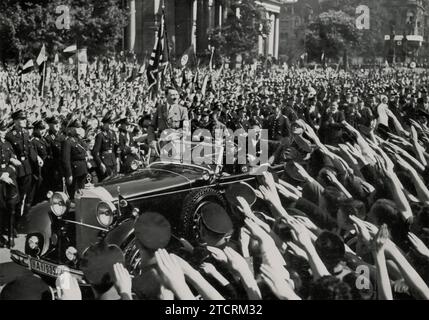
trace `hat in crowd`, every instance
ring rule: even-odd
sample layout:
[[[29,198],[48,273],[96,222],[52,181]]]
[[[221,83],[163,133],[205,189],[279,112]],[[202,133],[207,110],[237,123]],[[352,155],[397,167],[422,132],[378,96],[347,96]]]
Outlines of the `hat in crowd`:
[[[113,114],[110,110],[109,112],[107,112],[104,116],[102,120],[102,123],[106,123],[113,124],[114,120],[113,119]]]
[[[27,118],[26,113],[22,110],[20,109],[16,111],[11,114],[11,116],[12,120],[25,119]]]
[[[131,125],[130,121],[129,120],[129,119],[124,117],[124,118],[119,119],[116,123],[120,125]]]
[[[159,249],[164,248],[169,244],[171,236],[171,226],[169,222],[165,217],[158,213],[154,212],[147,212],[140,216],[137,220],[134,225],[134,232],[137,239],[140,243],[142,245],[146,248],[154,251]]]
[[[50,116],[52,117],[47,117],[45,120],[47,124],[59,124],[59,120],[54,116]]]
[[[215,203],[210,203],[205,205],[201,208],[201,221],[205,227],[210,231],[216,234],[223,235],[233,232],[233,225],[232,221],[230,217],[223,207]]]
[[[12,281],[5,285],[1,291],[0,296],[0,300],[54,300],[52,292],[48,285],[40,278],[34,275],[28,275],[16,279]]]
[[[202,116],[209,116],[210,114],[210,110],[208,108],[204,108],[201,113]]]
[[[42,130],[46,129],[46,127],[43,121],[42,120],[38,120],[34,122],[33,121],[32,125],[35,130]]]
[[[117,263],[125,263],[124,255],[121,249],[117,246],[112,244],[108,244],[103,241],[88,248],[83,254],[80,267],[84,273],[86,279],[93,285],[99,285],[108,282],[114,282],[115,277],[114,272],[113,265]]]
[[[82,124],[81,121],[80,121],[77,119],[73,120],[71,120],[68,125],[67,127],[70,128],[82,128]]]

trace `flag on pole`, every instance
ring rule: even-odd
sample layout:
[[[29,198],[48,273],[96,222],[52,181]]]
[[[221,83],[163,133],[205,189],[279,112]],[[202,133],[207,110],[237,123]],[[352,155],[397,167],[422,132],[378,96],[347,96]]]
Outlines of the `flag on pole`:
[[[45,45],[43,45],[41,50],[37,58],[36,62],[39,67],[45,62],[47,61],[47,58],[46,49]]]
[[[165,52],[166,48],[165,35],[165,17],[164,12],[162,12],[160,25],[157,33],[154,46],[153,51],[150,58],[149,64],[146,71],[149,85],[149,90],[155,87],[155,91],[158,91],[157,85],[159,81],[159,75],[165,68],[168,63],[168,56]]]
[[[70,46],[69,46],[63,50],[63,53],[66,54],[75,54],[77,51],[77,46],[78,45],[74,44]]]
[[[195,65],[195,54],[194,47],[192,44],[184,53],[180,61],[180,66],[183,68],[187,67],[189,65]]]
[[[32,59],[28,60],[23,66],[19,68],[18,73],[19,75],[26,74],[32,71],[34,67],[34,63]]]
[[[213,71],[213,61],[215,49],[215,47],[212,47],[211,50],[211,55],[210,59],[209,66],[210,71]]]

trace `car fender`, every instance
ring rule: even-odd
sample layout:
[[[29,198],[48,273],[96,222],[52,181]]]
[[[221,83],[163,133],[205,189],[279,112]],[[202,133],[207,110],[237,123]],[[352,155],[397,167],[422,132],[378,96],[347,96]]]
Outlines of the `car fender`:
[[[52,223],[50,215],[50,204],[47,200],[31,208],[27,216],[22,220],[26,219],[21,226],[22,228],[22,232],[27,235],[30,234],[38,233],[42,235],[44,239],[43,254],[48,250],[49,245],[52,234],[52,230],[51,227]]]
[[[133,219],[127,219],[118,225],[106,235],[105,239],[108,244],[114,244],[122,248],[124,247],[132,236],[134,232],[134,224],[135,220]]]

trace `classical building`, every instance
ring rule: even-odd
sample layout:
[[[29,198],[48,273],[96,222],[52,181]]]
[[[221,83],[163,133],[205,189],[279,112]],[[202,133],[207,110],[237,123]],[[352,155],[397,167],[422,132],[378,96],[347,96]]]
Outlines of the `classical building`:
[[[380,43],[384,42],[385,51],[380,53],[379,59],[384,60],[400,62],[408,62],[413,61],[420,62],[424,62],[429,53],[429,0],[362,0],[362,2],[356,1],[356,4],[366,4],[371,8],[370,15],[371,19],[383,19],[382,28],[377,30],[371,29],[367,32],[376,32],[375,36],[380,39]],[[305,28],[321,11],[321,4],[324,0],[288,0],[282,5],[280,16],[280,46],[279,55],[281,59],[289,61],[295,61],[306,51],[305,46]],[[341,0],[337,0],[337,4],[341,4]]]
[[[383,3],[390,12],[391,19],[385,27],[385,37],[386,55],[389,61],[402,62],[412,62],[410,61],[424,62],[423,60],[427,58],[429,39],[429,18],[428,13],[429,5],[429,1],[425,0],[390,0]]]
[[[171,55],[178,57],[182,55],[192,44],[198,54],[206,53],[209,48],[209,33],[211,29],[221,26],[225,20],[230,9],[229,0],[165,0],[165,8],[168,40],[171,48]],[[153,48],[155,36],[158,29],[162,7],[163,0],[126,0],[130,15],[130,23],[126,30],[125,43],[125,49],[135,52],[140,60],[149,56]],[[274,0],[260,0],[260,3],[266,8],[267,16],[271,22],[271,31],[269,35],[266,39],[260,37],[258,45],[259,53],[267,56],[270,55],[277,58],[279,53],[280,23],[279,15],[281,8],[280,1]]]

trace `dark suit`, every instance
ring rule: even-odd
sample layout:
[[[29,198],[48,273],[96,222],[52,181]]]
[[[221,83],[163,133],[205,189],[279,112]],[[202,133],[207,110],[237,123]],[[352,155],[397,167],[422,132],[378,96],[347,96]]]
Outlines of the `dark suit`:
[[[46,197],[48,190],[47,186],[45,182],[47,178],[51,173],[47,170],[46,163],[49,156],[49,146],[45,138],[37,135],[34,135],[31,141],[36,152],[38,156],[42,159],[44,163],[43,167],[38,167],[38,171],[34,173],[33,177],[34,177],[32,185],[32,194],[33,204],[39,203],[46,199]],[[51,191],[57,191],[56,189]]]
[[[32,144],[27,130],[14,127],[14,128],[6,134],[6,139],[11,145],[17,158],[21,162],[21,166],[17,166],[17,179],[20,197],[20,201],[16,209],[20,213],[22,203],[25,197],[26,200],[24,206],[24,214],[27,213],[32,202],[31,195],[31,191],[32,177],[33,173],[37,172],[38,165],[37,162],[37,155]]]
[[[99,180],[101,181],[106,178],[115,175],[117,172],[116,167],[117,141],[116,136],[114,132],[109,130],[103,130],[97,134],[95,140],[95,144],[92,153],[94,160],[96,164],[100,170],[99,175]],[[103,163],[106,168],[106,172],[103,174],[101,171],[101,166]]]
[[[45,167],[49,175],[47,176],[45,181],[48,189],[53,191],[62,190],[62,180],[64,176],[63,168],[62,163],[62,147],[65,137],[63,134],[56,134],[52,132],[49,132],[45,139],[48,145],[48,157],[45,162]]]
[[[85,185],[85,181],[88,173],[87,162],[87,145],[77,137],[67,137],[63,143],[62,152],[62,162],[66,178],[73,177],[73,182],[69,189],[70,196],[74,197],[74,192],[78,189],[83,189]]]
[[[10,218],[14,218],[15,212],[15,207],[19,200],[19,197],[16,179],[16,172],[14,167],[10,165],[10,160],[16,157],[14,153],[13,149],[9,142],[5,141],[4,142],[0,141],[0,175],[8,173],[10,178],[14,181],[14,185],[9,185],[3,182],[0,182],[0,235],[4,235],[8,234],[8,230],[11,230],[11,225],[13,226],[14,222]]]

